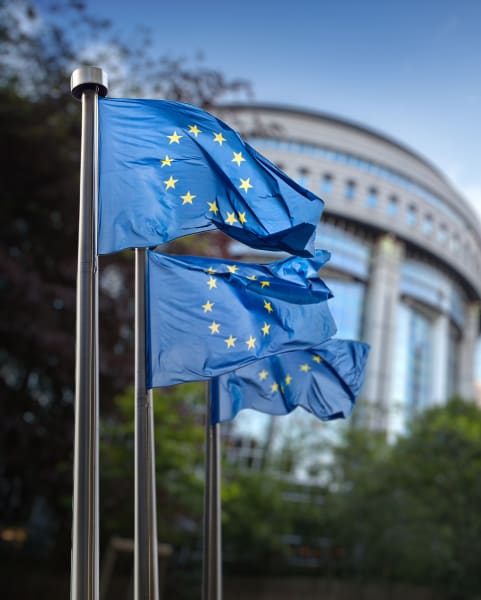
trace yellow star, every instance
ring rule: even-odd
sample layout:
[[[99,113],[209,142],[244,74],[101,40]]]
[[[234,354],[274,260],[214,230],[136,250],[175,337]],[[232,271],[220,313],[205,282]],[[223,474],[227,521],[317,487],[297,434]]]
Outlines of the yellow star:
[[[169,139],[169,145],[173,143],[175,143],[179,144],[179,140],[184,136],[178,135],[176,131],[171,135],[166,137],[170,138]]]
[[[279,384],[277,383],[273,383],[271,386],[271,392],[273,392],[273,393],[278,391],[279,389]]]
[[[270,329],[271,325],[264,322],[264,325],[261,330],[262,330],[264,336],[269,334],[270,333]]]
[[[170,188],[175,189],[175,185],[178,181],[178,179],[174,179],[171,175],[168,180],[164,180],[164,184],[166,185],[166,190]]]
[[[307,372],[312,369],[311,368],[308,364],[304,364],[300,365],[300,370],[304,372]]]
[[[220,333],[219,330],[220,324],[213,321],[209,327],[210,331],[211,329],[211,334]]]
[[[240,178],[241,184],[239,187],[239,188],[244,190],[247,193],[249,189],[253,187],[250,183],[250,178],[244,179]]]
[[[238,270],[238,266],[236,265],[227,265],[227,267],[228,271],[232,273],[236,273]]]
[[[213,212],[216,216],[219,210],[217,205],[215,201],[213,202],[208,202],[209,210],[209,212]]]
[[[258,375],[260,379],[261,380],[265,380],[268,376],[268,372],[265,370],[263,370],[259,372]]]
[[[213,303],[208,300],[206,302],[202,307],[205,313],[206,312],[211,312],[214,305],[214,303]]]
[[[286,385],[290,385],[291,381],[292,381],[292,377],[289,375],[288,374],[285,378],[285,381]]]
[[[171,166],[173,159],[166,155],[164,159],[162,160],[161,158],[161,167],[167,166]]]
[[[256,338],[255,338],[251,335],[247,341],[245,342],[247,345],[247,349],[254,349],[255,347]]]
[[[317,363],[321,363],[322,362],[322,358],[320,356],[316,355],[315,354],[312,358],[313,361]]]
[[[216,133],[218,134],[214,134],[214,142],[220,143],[219,144],[221,147],[224,141],[225,143],[226,139],[223,137],[222,133]]]
[[[239,167],[242,161],[243,163],[245,160],[242,155],[242,152],[237,152],[239,153],[233,152],[234,157],[232,160],[232,162],[236,162]]]
[[[200,132],[201,134],[201,130],[196,126],[198,125],[190,125],[189,128],[189,133],[192,133],[196,138]]]
[[[216,279],[211,276],[207,282],[208,286],[209,284],[209,289],[216,288]]]
[[[225,220],[229,225],[233,225],[234,223],[238,222],[236,218],[235,217],[235,213],[233,212],[229,213],[228,211],[227,213],[227,217]]]
[[[238,212],[239,221],[241,224],[245,224],[247,222],[246,215],[245,217],[246,213],[245,211],[243,212]]]
[[[227,345],[227,348],[235,347],[235,343],[237,340],[237,338],[233,337],[232,334],[228,338],[224,340]]]
[[[264,288],[264,287],[268,287],[270,286],[270,282],[268,281],[261,281],[260,284],[261,282],[261,287]]]
[[[189,190],[185,195],[181,196],[181,197],[183,201],[183,205],[186,204],[191,204],[193,203],[193,199],[197,196],[191,194]]]
[[[264,301],[264,307],[269,313],[273,311],[273,309],[271,303],[265,300]]]
[[[258,279],[257,278],[255,275],[250,275],[252,276],[247,276],[247,279],[254,281]]]
[[[207,269],[206,268],[206,273],[207,273],[211,275],[212,275],[216,273],[215,269],[211,266]]]

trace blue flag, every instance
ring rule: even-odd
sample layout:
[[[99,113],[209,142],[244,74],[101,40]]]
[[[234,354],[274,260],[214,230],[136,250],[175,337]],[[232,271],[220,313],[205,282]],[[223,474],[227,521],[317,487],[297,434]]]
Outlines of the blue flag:
[[[330,420],[349,416],[362,385],[369,346],[360,342],[337,339],[331,339],[308,351],[296,351],[270,357],[221,376],[214,380],[212,386],[213,398],[211,420],[214,423],[232,419],[242,409],[249,408],[272,415],[286,415],[299,406],[323,420]]]
[[[264,265],[253,264],[210,258],[170,256],[148,251],[146,295],[147,331],[147,387],[151,388],[184,382],[208,379],[273,354],[312,347],[331,337],[336,329],[326,301],[332,294],[316,273],[330,256],[325,250],[312,259],[295,257]]]
[[[199,108],[182,103],[154,100],[99,98],[99,220],[98,253],[105,254],[132,247],[152,247],[182,236],[218,228],[230,236],[254,248],[285,251],[302,256],[313,256],[315,230],[320,218],[324,204],[322,200],[296,183],[241,139],[236,132],[220,120]]]

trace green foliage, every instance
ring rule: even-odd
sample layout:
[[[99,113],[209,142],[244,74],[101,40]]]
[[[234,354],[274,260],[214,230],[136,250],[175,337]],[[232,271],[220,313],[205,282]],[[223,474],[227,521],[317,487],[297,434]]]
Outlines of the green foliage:
[[[222,495],[224,551],[226,563],[231,568],[247,570],[251,573],[255,571],[265,572],[275,567],[275,563],[287,551],[282,541],[282,534],[289,534],[291,525],[291,514],[286,508],[285,497],[286,485],[270,472],[255,472],[231,468],[225,464]]]
[[[200,384],[186,384],[156,391],[154,395],[154,413],[158,522],[160,540],[177,545],[183,538],[183,534],[194,531],[198,537],[202,514],[204,435],[204,386]],[[134,393],[130,391],[116,398],[117,416],[111,414],[102,420],[101,450],[102,470],[103,525],[106,535],[120,535],[133,536],[133,514],[134,434]]]
[[[475,404],[454,399],[445,406],[433,408],[420,415],[406,436],[399,438],[390,448],[368,431],[353,431],[338,450],[333,468],[339,478],[339,490],[334,489],[330,499],[337,531],[336,537],[348,551],[352,572],[372,578],[379,577],[441,586],[450,592],[468,595],[481,590],[478,558],[481,552],[481,517],[479,511],[481,500],[481,411]]]
[[[45,546],[52,549],[64,569],[68,569],[71,528],[75,318],[80,147],[80,103],[71,98],[69,84],[72,69],[81,64],[98,64],[108,70],[113,94],[133,92],[187,101],[203,106],[215,103],[223,93],[242,93],[249,87],[241,80],[232,80],[192,59],[156,56],[148,44],[149,32],[115,32],[108,22],[95,18],[79,0],[63,1],[41,9],[29,0],[0,0],[0,72],[1,190],[2,218],[0,224],[0,394],[0,528],[14,525],[26,528],[29,539],[45,538]],[[100,384],[103,414],[113,412],[113,398],[133,382],[133,253],[127,252],[100,258]],[[35,532],[34,507],[46,504],[49,518],[48,534]],[[125,507],[132,505],[128,484],[119,482],[117,493]],[[223,252],[223,240],[211,235],[209,245],[201,248],[214,254]],[[195,253],[196,235],[172,248]],[[142,81],[155,83],[150,89],[139,88]]]

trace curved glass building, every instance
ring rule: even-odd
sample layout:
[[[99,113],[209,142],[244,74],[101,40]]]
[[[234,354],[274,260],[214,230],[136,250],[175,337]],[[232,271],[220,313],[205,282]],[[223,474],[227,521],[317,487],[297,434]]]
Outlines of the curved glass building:
[[[340,337],[360,339],[372,345],[362,397],[363,405],[375,407],[372,425],[394,434],[402,431],[416,412],[430,405],[443,403],[455,393],[467,398],[474,398],[474,363],[480,329],[481,271],[481,225],[475,212],[436,167],[410,149],[387,136],[361,125],[320,113],[273,105],[229,105],[216,110],[219,116],[234,127],[258,150],[293,178],[325,200],[325,209],[318,231],[317,245],[332,251],[332,258],[322,275],[335,294],[330,306],[337,322]],[[260,254],[234,242],[230,252],[248,259]]]

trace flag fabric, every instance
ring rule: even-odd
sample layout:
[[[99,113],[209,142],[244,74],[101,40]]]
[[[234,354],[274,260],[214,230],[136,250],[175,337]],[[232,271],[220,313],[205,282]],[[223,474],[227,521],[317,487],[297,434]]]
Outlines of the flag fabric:
[[[322,342],[334,335],[336,329],[326,300],[333,295],[318,275],[318,269],[329,259],[329,252],[322,251],[311,259],[295,257],[263,265],[201,257],[173,256],[147,251],[146,301],[147,387],[151,388],[189,381],[206,380],[267,356],[281,352],[309,348]]]
[[[232,419],[240,410],[248,408],[272,415],[285,415],[300,406],[323,421],[349,417],[352,411],[364,379],[364,374],[369,348],[367,344],[355,341],[336,339],[331,339],[308,351],[294,351],[264,359],[223,375],[214,380],[212,386],[212,405],[211,420],[212,424]]]
[[[254,248],[285,251],[299,256],[312,256],[314,252],[314,236],[324,205],[322,200],[295,182],[249,145],[230,127],[214,116],[192,105],[158,100],[99,98],[99,213],[98,254],[106,254],[133,247],[153,247],[185,235],[218,228],[230,236]]]

